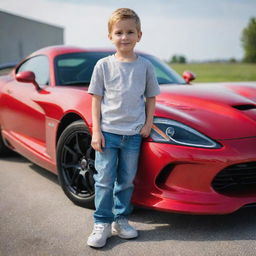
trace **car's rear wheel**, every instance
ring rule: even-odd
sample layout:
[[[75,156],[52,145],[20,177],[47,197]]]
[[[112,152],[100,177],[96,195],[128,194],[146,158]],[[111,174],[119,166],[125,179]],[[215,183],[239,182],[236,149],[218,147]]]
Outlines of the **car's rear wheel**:
[[[5,145],[2,137],[1,128],[0,129],[0,156],[4,156],[11,152],[11,150]]]
[[[95,173],[94,164],[94,152],[90,146],[91,140],[91,136],[84,122],[82,121],[75,121],[66,128],[61,135],[58,141],[57,150],[57,162],[59,178],[60,183],[65,193],[71,201],[80,206],[90,208],[94,208],[94,183],[93,174]]]

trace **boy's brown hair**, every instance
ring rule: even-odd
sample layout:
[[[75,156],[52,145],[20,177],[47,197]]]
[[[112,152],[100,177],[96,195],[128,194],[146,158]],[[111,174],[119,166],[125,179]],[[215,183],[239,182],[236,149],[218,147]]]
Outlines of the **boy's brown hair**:
[[[115,11],[114,11],[109,19],[108,24],[108,29],[109,35],[112,31],[113,25],[117,22],[121,20],[130,19],[134,19],[136,24],[137,31],[140,32],[141,32],[141,25],[139,16],[132,10],[128,8],[120,8]]]

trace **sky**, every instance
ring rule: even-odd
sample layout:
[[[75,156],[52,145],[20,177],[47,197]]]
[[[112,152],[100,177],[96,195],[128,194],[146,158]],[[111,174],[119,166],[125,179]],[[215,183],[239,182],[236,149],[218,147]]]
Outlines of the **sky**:
[[[91,48],[114,48],[107,36],[107,21],[113,11],[118,8],[123,7],[132,8],[140,16],[143,34],[142,39],[136,47],[137,50],[152,54],[164,60],[168,60],[174,55],[182,55],[186,57],[188,61],[199,61],[234,58],[240,60],[243,56],[243,49],[241,43],[242,30],[247,26],[250,18],[256,16],[256,0],[104,0],[12,0],[0,0],[0,10],[50,24],[59,26],[65,29],[64,39],[66,44]]]

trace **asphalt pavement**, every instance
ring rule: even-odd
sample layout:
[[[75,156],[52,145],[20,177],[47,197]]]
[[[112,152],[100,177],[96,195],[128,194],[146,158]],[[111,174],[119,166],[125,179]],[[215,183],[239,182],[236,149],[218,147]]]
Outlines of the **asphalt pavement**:
[[[149,256],[153,255],[168,256],[256,256],[256,208],[246,208],[229,215],[211,216],[198,216],[159,212],[145,209],[136,209],[130,218],[130,222],[138,229],[140,234],[139,238],[132,240],[123,240],[115,236],[111,237],[104,249],[92,249],[86,245],[86,240],[91,231],[93,225],[92,218],[93,211],[76,206],[65,196],[60,187],[56,176],[32,163],[20,156],[14,155],[0,159],[0,256],[96,256],[100,255],[129,256]]]

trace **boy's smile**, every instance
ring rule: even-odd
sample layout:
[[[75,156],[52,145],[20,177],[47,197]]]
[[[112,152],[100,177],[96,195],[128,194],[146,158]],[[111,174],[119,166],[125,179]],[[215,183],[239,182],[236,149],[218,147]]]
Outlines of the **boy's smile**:
[[[116,47],[117,51],[117,54],[121,57],[126,57],[133,56],[134,54],[133,50],[137,42],[139,42],[141,38],[142,34],[143,33],[137,30],[136,22],[132,19],[124,19],[126,20],[121,20],[115,23],[113,26],[111,33],[109,34],[109,38],[113,43]]]

